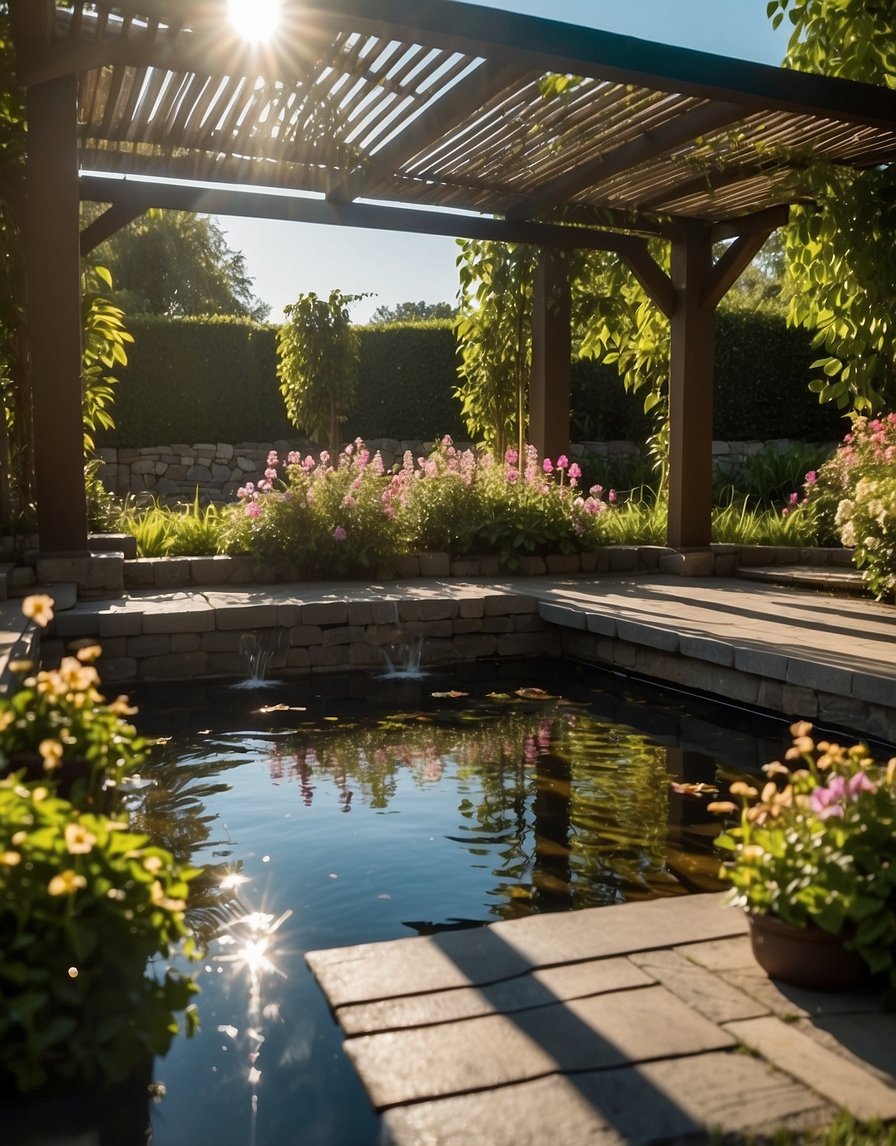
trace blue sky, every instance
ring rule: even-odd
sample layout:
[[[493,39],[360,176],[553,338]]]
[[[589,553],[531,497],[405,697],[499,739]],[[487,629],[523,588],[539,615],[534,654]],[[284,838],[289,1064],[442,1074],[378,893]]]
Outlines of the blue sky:
[[[326,296],[334,288],[350,294],[374,294],[352,308],[353,320],[364,323],[378,305],[392,306],[403,301],[454,302],[457,289],[456,242],[448,238],[222,217],[218,220],[231,247],[244,253],[256,294],[271,306],[271,321],[281,320],[283,307],[310,290]],[[558,20],[763,63],[779,64],[786,49],[786,25],[774,33],[765,14],[766,0],[510,0],[490,0],[486,6]]]

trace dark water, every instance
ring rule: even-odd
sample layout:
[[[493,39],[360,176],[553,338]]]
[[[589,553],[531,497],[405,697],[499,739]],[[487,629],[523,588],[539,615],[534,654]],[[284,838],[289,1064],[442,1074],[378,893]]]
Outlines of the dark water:
[[[716,821],[704,811],[709,796],[675,789],[677,784],[717,786],[780,755],[789,740],[786,723],[696,701],[560,662],[528,662],[507,667],[475,667],[414,681],[354,677],[301,679],[261,691],[235,689],[224,684],[145,688],[137,693],[138,725],[148,736],[173,738],[155,750],[152,771],[160,785],[143,796],[143,814],[175,852],[215,866],[216,878],[234,885],[233,901],[198,912],[195,923],[220,933],[199,965],[201,1032],[192,1040],[180,1039],[154,1070],[167,1092],[153,1112],[154,1146],[312,1146],[365,1146],[379,1141],[379,1123],[343,1054],[338,1030],[302,958],[309,949],[400,937],[545,912],[717,889]]]

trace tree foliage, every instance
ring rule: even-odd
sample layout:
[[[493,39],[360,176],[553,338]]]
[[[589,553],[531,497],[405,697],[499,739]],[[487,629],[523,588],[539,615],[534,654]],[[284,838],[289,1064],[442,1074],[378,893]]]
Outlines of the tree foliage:
[[[253,280],[248,274],[244,255],[230,248],[220,227],[212,218],[188,212],[152,209],[119,230],[95,249],[90,259],[109,268],[116,284],[114,301],[129,314],[185,315],[218,314],[250,317],[262,322],[271,309],[252,294]],[[96,207],[85,208],[85,217],[89,219],[100,213]]]
[[[526,431],[526,399],[531,363],[531,312],[537,248],[521,245],[469,240],[460,242],[458,261],[461,303],[456,329],[460,350],[459,383],[455,393],[461,402],[463,418],[471,435],[484,441],[497,457],[502,457],[510,443],[516,442],[520,458]]]
[[[896,402],[896,327],[892,316],[896,290],[896,165],[891,163],[859,171],[819,165],[805,174],[815,203],[793,209],[786,235],[786,250],[794,286],[789,309],[790,320],[814,330],[816,345],[827,353],[815,363],[820,372],[811,385],[821,401],[870,412]],[[896,87],[896,7],[881,0],[770,0],[766,9],[776,27],[787,15],[794,27],[785,63],[796,69]]]
[[[371,321],[378,324],[401,323],[434,319],[449,319],[455,317],[458,309],[448,302],[430,303],[421,300],[416,302],[408,301],[397,304],[393,307],[381,305],[376,308],[371,317]]]
[[[82,339],[82,409],[85,451],[91,452],[94,448],[94,434],[98,428],[110,429],[115,425],[110,410],[114,397],[113,385],[118,380],[107,371],[127,364],[126,344],[133,342],[133,336],[124,328],[124,312],[107,297],[113,286],[112,274],[104,267],[86,268],[82,275],[81,294],[83,334]]]
[[[339,428],[349,415],[354,401],[358,362],[358,335],[351,325],[349,306],[365,295],[346,295],[335,289],[325,301],[314,293],[300,295],[296,302],[284,308],[286,319],[278,334],[278,375],[288,417],[295,426],[317,439],[327,441],[331,457],[335,460],[339,453]]]

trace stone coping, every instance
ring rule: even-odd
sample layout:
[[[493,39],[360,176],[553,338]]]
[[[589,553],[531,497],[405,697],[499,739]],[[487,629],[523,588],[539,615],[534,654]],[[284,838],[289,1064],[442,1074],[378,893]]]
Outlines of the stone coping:
[[[592,577],[567,575],[479,580],[448,577],[367,583],[334,583],[132,591],[115,598],[80,600],[58,613],[42,644],[42,660],[51,665],[78,641],[99,641],[105,649],[100,671],[108,682],[246,675],[240,640],[246,633],[270,649],[272,670],[288,673],[370,670],[385,664],[385,654],[419,641],[422,663],[436,664],[515,656],[561,654],[794,718],[820,720],[831,726],[896,744],[896,608],[855,598],[832,598],[794,588],[717,577],[693,579],[655,573]]]
[[[767,1140],[778,1130],[807,1131],[831,1124],[839,1107],[861,1121],[896,1119],[896,1020],[870,991],[823,993],[787,987],[765,977],[751,954],[744,913],[724,906],[721,894],[671,897],[504,921],[476,929],[309,952],[306,959],[345,1034],[345,1049],[395,1145],[541,1146],[542,1142],[597,1143]]]

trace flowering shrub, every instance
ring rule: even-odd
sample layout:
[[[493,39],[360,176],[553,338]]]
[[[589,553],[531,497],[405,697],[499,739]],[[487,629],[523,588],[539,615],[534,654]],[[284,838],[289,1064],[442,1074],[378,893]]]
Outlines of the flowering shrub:
[[[284,465],[274,450],[270,453],[264,478],[256,485],[249,483],[238,491],[239,503],[226,512],[221,545],[225,552],[247,552],[276,566],[293,566],[299,576],[334,576],[373,572],[398,550],[394,509],[382,498],[388,487],[380,454],[372,456],[360,440],[344,449],[334,468],[326,451],[322,452],[319,461],[290,452]]]
[[[837,537],[843,545],[855,549],[854,563],[865,570],[864,579],[877,597],[893,597],[896,590],[896,507],[893,500],[896,487],[896,412],[880,418],[859,417],[854,420],[852,429],[830,460],[820,467],[816,475],[807,475],[807,503],[814,510],[822,536]]]
[[[99,678],[91,662],[99,651],[94,645],[63,661],[59,670],[32,673],[30,664],[17,665],[24,678],[13,696],[0,698],[0,992],[0,1077],[27,1091],[50,1081],[106,1083],[124,1079],[149,1055],[165,1052],[178,1028],[176,1013],[186,1010],[186,1030],[194,1028],[188,1003],[196,988],[191,978],[167,968],[147,971],[147,961],[182,948],[187,955],[194,949],[185,924],[186,896],[197,871],[178,863],[169,851],[153,845],[148,836],[130,830],[122,783],[143,760],[143,745],[124,717],[134,712],[122,696],[108,704],[98,690]],[[52,620],[52,602],[44,596],[27,597],[22,609],[41,626]]]
[[[718,846],[731,854],[721,873],[733,884],[729,901],[755,914],[770,915],[797,927],[816,926],[829,933],[846,935],[846,945],[858,951],[873,973],[887,973],[896,987],[896,756],[886,766],[875,765],[864,744],[848,749],[834,743],[812,741],[810,724],[801,722],[792,726],[793,744],[784,757],[787,763],[774,762],[765,766],[766,782],[759,788],[740,780],[731,786],[731,794],[740,800],[740,819],[717,838]],[[726,815],[739,811],[735,803],[723,801],[711,804],[709,809]]]

